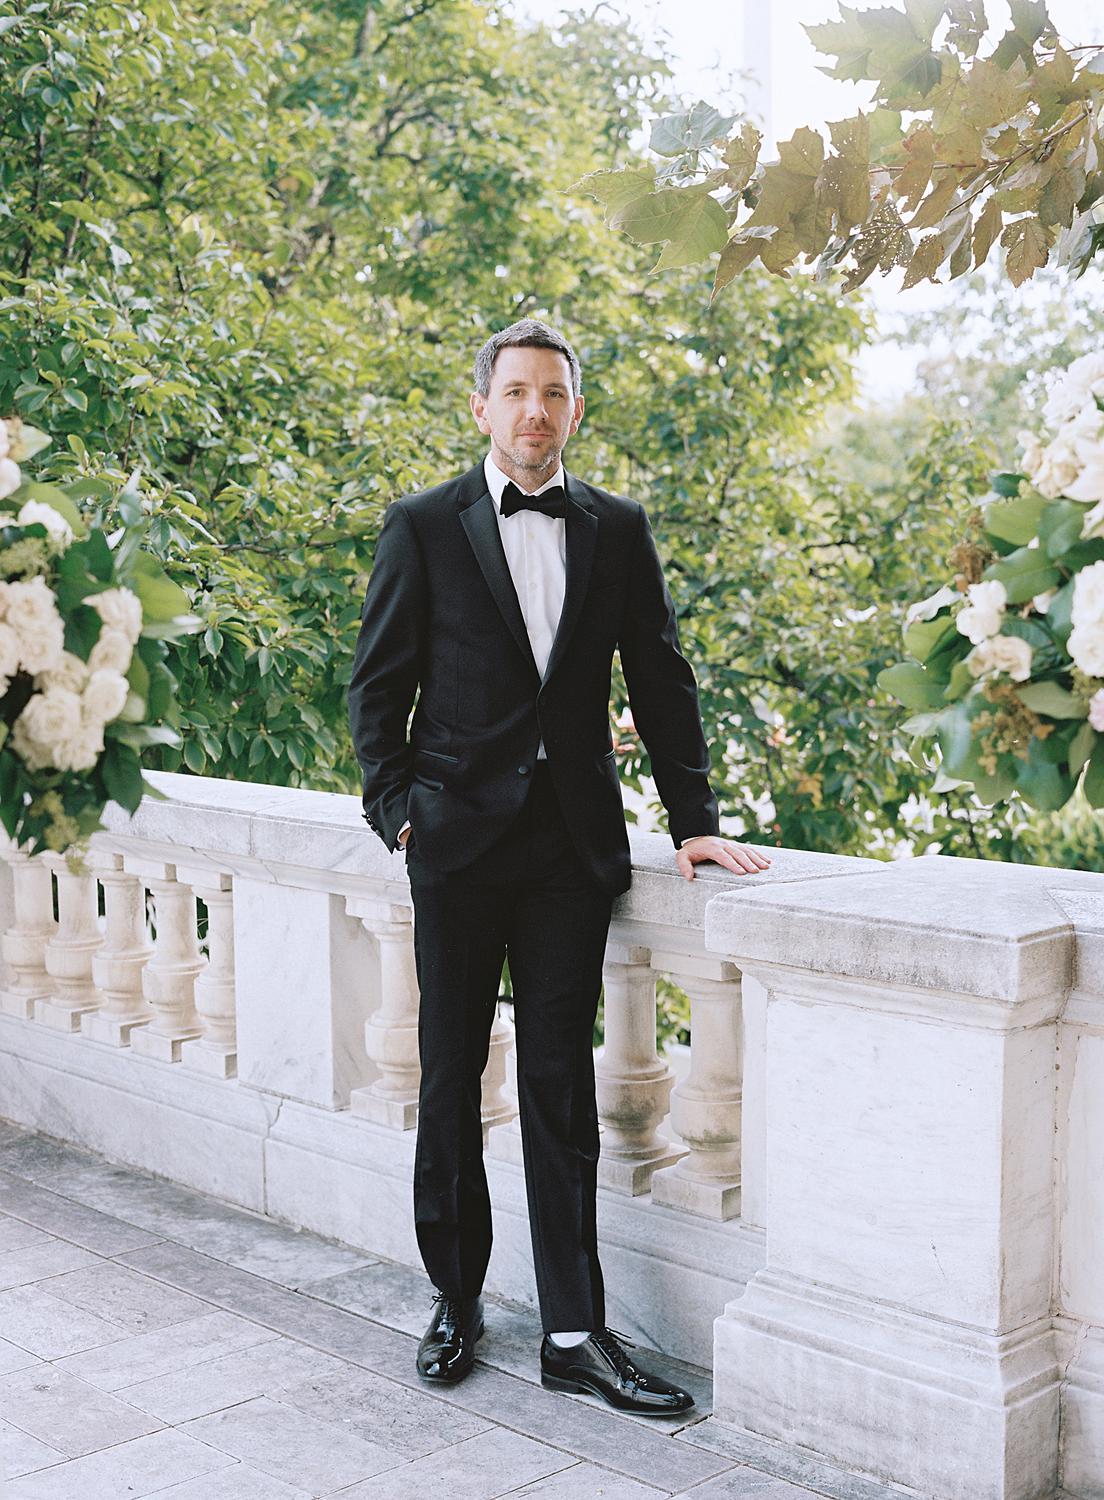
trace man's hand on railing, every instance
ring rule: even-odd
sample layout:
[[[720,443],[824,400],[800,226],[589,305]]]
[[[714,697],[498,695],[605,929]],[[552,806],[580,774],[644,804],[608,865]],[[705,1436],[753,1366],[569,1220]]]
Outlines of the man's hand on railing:
[[[687,880],[694,880],[693,865],[698,862],[713,861],[737,874],[758,873],[767,869],[771,864],[771,859],[749,845],[741,844],[719,836],[703,835],[686,840],[676,852],[676,863],[680,873]]]

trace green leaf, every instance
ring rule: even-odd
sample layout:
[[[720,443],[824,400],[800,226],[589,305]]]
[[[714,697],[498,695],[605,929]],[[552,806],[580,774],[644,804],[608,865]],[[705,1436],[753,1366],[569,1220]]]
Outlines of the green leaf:
[[[1038,714],[1044,714],[1055,719],[1084,719],[1088,706],[1084,699],[1078,697],[1055,681],[1030,682],[1017,688],[1017,695],[1027,708]]]
[[[1040,811],[1055,811],[1068,801],[1076,786],[1076,779],[1059,764],[1044,757],[1045,742],[1033,737],[1029,746],[1027,763],[1019,763],[1016,775],[1016,789],[1026,802]]]
[[[983,513],[983,525],[987,533],[1022,546],[1034,538],[1038,530],[1040,518],[1047,507],[1047,500],[1042,496],[1032,492],[1019,498],[992,502],[985,507]]]
[[[48,505],[56,511],[68,522],[76,537],[83,537],[87,531],[86,523],[81,513],[66,492],[56,485],[40,482],[30,482],[24,484],[18,492],[19,501],[32,500]]]
[[[917,661],[927,662],[939,648],[946,646],[953,638],[963,639],[958,631],[953,619],[941,614],[931,621],[918,621],[907,627],[903,634],[905,648]]]
[[[119,805],[133,814],[141,800],[143,789],[140,762],[135,750],[118,737],[105,739],[105,752],[101,759],[101,773],[108,795]]]
[[[989,483],[992,490],[997,494],[1006,498],[1013,498],[1017,496],[1026,476],[1021,474],[1011,471],[998,471],[990,475]]]
[[[1089,758],[1083,784],[1084,793],[1091,807],[1096,808],[1104,807],[1104,738],[1098,737]]]
[[[1048,505],[1039,528],[1039,536],[1048,558],[1052,560],[1059,560],[1075,545],[1080,542],[1086,514],[1086,507],[1078,502],[1064,500]]]
[[[140,552],[133,557],[129,584],[142,602],[144,618],[154,623],[166,623],[188,613],[191,604],[183,589],[171,580],[160,563],[150,553]]]
[[[1071,775],[1076,778],[1095,747],[1097,736],[1091,724],[1086,720],[1080,727],[1072,738],[1068,753],[1068,766]]]
[[[570,186],[566,191],[583,193],[594,198],[603,205],[607,224],[620,210],[655,191],[655,169],[650,167],[645,168],[627,167],[618,169],[605,169],[588,173]]]
[[[688,111],[658,118],[653,122],[649,143],[650,149],[662,156],[674,157],[695,151],[727,135],[739,116],[723,116],[712,106],[700,100]]]
[[[1005,586],[1009,603],[1023,603],[1057,585],[1061,580],[1061,572],[1050,562],[1042,548],[1021,547],[984,571],[984,577],[999,579]]]
[[[891,694],[907,708],[915,710],[924,710],[937,708],[943,704],[943,686],[931,678],[923,666],[915,662],[902,662],[881,670],[877,677],[877,684],[882,690]]]
[[[652,271],[692,263],[724,248],[728,238],[728,226],[723,209],[704,187],[696,186],[664,189],[648,194],[618,210],[610,219],[611,226],[622,230],[639,244],[664,242],[666,247]]]
[[[183,747],[183,756],[185,764],[196,774],[202,774],[206,766],[207,760],[204,750],[196,738],[190,738],[185,740]]]

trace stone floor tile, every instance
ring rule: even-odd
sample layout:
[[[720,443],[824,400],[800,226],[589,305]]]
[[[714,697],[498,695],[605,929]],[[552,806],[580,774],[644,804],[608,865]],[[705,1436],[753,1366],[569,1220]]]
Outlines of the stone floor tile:
[[[91,1208],[131,1223],[148,1232],[290,1287],[373,1263],[375,1257],[290,1228],[159,1177],[94,1159],[51,1174],[49,1181],[55,1190]]]
[[[0,1252],[10,1252],[46,1242],[50,1237],[40,1230],[18,1219],[5,1214],[0,1214]]]
[[[667,1496],[667,1492],[597,1467],[586,1462],[577,1462],[568,1468],[505,1493],[503,1500],[527,1500],[530,1496],[542,1500],[657,1500]]]
[[[401,1461],[397,1455],[377,1445],[365,1441],[337,1425],[321,1422],[281,1403],[262,1397],[186,1424],[178,1430],[318,1497],[347,1488],[367,1477],[393,1471]],[[386,1489],[380,1493],[394,1494]]]
[[[824,1500],[824,1494],[742,1465],[693,1488],[681,1492],[675,1500]]]
[[[435,1311],[433,1300],[436,1291],[424,1272],[392,1261],[379,1260],[368,1267],[354,1269],[339,1275],[302,1284],[299,1291],[392,1328],[420,1338]],[[490,1298],[484,1300],[489,1315],[491,1310]]]
[[[65,1460],[65,1455],[57,1449],[42,1442],[0,1418],[0,1493],[7,1499],[9,1492],[2,1482]]]
[[[41,1366],[0,1378],[0,1407],[7,1422],[74,1458],[159,1430],[163,1424],[140,1410],[50,1366]]]
[[[901,1491],[818,1458],[810,1452],[736,1429],[711,1418],[675,1436],[676,1443],[727,1455],[739,1462],[765,1474],[811,1490],[819,1497],[827,1497],[831,1500],[900,1500]]]
[[[293,1487],[248,1465],[237,1463],[231,1467],[157,1492],[157,1500],[310,1500],[309,1491]]]
[[[167,1241],[142,1251],[120,1257],[128,1265],[170,1285],[262,1323],[271,1330],[383,1374],[401,1370],[409,1384],[416,1346],[409,1337]]]
[[[55,1359],[92,1350],[126,1336],[126,1331],[117,1324],[71,1306],[34,1285],[28,1285],[0,1293],[0,1324],[6,1340],[44,1359]]]
[[[0,1148],[13,1144],[25,1138],[31,1134],[25,1128],[5,1119],[0,1119]]]
[[[156,1243],[159,1237],[125,1222],[103,1214],[39,1186],[0,1172],[0,1210],[41,1230],[101,1255],[110,1256]]]
[[[496,1428],[353,1486],[340,1494],[340,1500],[426,1500],[426,1496],[447,1495],[449,1500],[493,1500],[519,1487],[574,1465],[571,1455],[504,1428]]]
[[[13,1371],[30,1367],[42,1362],[37,1356],[22,1348],[3,1339],[0,1339],[0,1377]]]
[[[735,1466],[733,1460],[690,1447],[664,1429],[664,1423],[627,1422],[625,1416],[603,1405],[584,1403],[571,1396],[553,1392],[480,1365],[478,1360],[470,1375],[444,1399],[525,1434],[545,1440],[599,1466],[672,1492]]]
[[[41,1181],[49,1184],[49,1179],[60,1172],[96,1164],[100,1159],[92,1153],[47,1136],[21,1130],[0,1141],[0,1169],[31,1181]]]
[[[3,1500],[124,1500],[136,1500],[165,1490],[168,1486],[230,1466],[232,1460],[226,1455],[180,1432],[167,1429],[87,1456],[41,1470],[11,1483]]]
[[[51,1277],[42,1287],[54,1297],[111,1319],[133,1334],[169,1327],[208,1314],[214,1310],[210,1304],[114,1263],[102,1262],[94,1266]]]
[[[299,1343],[276,1336],[252,1347],[119,1390],[120,1398],[172,1425],[179,1424],[263,1395],[274,1395],[288,1385],[298,1385],[313,1378],[330,1380],[339,1386],[364,1373],[343,1361]],[[369,1438],[367,1431],[357,1435]]]
[[[59,1368],[103,1390],[114,1391],[188,1367],[207,1362],[229,1353],[265,1342],[274,1336],[270,1331],[243,1318],[219,1311],[170,1328],[136,1335],[123,1336],[114,1342],[58,1362]],[[67,1308],[68,1313],[77,1314],[77,1309]]]
[[[430,1394],[411,1389],[368,1370],[346,1365],[342,1372],[317,1376],[279,1390],[277,1399],[313,1417],[343,1426],[368,1441],[374,1441],[408,1461],[421,1457],[485,1431],[494,1425],[491,1421],[459,1409]]]
[[[65,1272],[102,1264],[101,1259],[88,1251],[62,1240],[47,1238],[44,1243],[0,1253],[0,1291],[36,1282],[40,1282]]]

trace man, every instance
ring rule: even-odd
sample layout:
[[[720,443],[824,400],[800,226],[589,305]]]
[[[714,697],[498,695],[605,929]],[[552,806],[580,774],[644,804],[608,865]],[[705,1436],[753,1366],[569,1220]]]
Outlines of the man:
[[[387,506],[367,589],[349,694],[352,739],[363,771],[365,819],[391,850],[404,846],[414,909],[421,1077],[413,1188],[417,1239],[438,1304],[418,1351],[417,1368],[427,1380],[456,1381],[469,1372],[484,1325],[481,1291],[493,1239],[480,1116],[481,1085],[504,959],[508,957],[513,996],[520,1122],[534,1263],[544,1336],[539,1354],[544,1385],[595,1393],[618,1408],[665,1416],[694,1404],[688,1393],[639,1368],[607,1326],[596,1230],[596,1176],[599,1147],[591,1044],[612,903],[631,883],[630,852],[609,723],[610,665],[618,648],[634,718],[666,810],[680,874],[693,880],[693,863],[712,860],[737,874],[765,869],[771,861],[755,850],[720,838],[694,674],[681,653],[673,607],[644,507],[564,472],[560,454],[584,416],[579,363],[566,339],[543,323],[527,318],[492,336],[478,353],[470,407],[490,453],[469,472]]]

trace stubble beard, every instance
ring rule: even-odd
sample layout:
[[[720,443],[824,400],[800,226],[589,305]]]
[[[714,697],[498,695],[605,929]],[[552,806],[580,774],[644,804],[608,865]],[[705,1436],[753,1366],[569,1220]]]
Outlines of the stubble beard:
[[[561,463],[564,443],[557,444],[554,439],[552,447],[545,456],[539,458],[530,450],[522,446],[512,447],[504,449],[504,454],[513,468],[517,471],[531,477],[539,483],[554,473]]]

